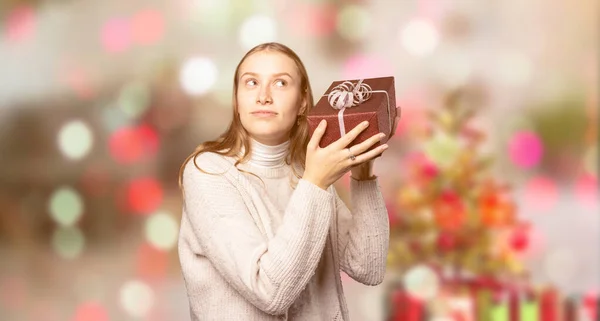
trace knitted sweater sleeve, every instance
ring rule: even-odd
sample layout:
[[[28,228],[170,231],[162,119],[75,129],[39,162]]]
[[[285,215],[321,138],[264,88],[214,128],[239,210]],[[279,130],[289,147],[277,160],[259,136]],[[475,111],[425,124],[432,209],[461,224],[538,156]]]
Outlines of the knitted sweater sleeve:
[[[377,179],[362,181],[351,179],[351,190],[352,212],[336,194],[337,221],[338,227],[338,247],[341,269],[356,281],[366,285],[379,285],[383,280],[385,275],[389,242],[389,221],[388,214],[384,199],[377,184]]]
[[[316,269],[326,242],[331,219],[335,206],[335,195],[304,180],[300,180],[288,203],[282,223],[273,238],[269,240],[261,234],[255,222],[248,211],[248,205],[241,193],[226,175],[215,175],[203,173],[193,166],[188,164],[185,169],[183,179],[185,214],[200,248],[198,255],[205,256],[219,272],[245,299],[264,312],[275,315],[284,314],[308,283]],[[204,161],[197,164],[205,171],[212,172],[210,163]]]

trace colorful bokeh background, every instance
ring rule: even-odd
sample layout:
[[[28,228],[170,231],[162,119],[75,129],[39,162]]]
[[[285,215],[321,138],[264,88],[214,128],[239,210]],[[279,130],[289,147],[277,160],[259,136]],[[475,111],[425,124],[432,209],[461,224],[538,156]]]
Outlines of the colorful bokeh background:
[[[470,101],[479,105],[477,124],[485,133],[485,150],[494,156],[493,175],[511,185],[519,218],[530,222],[527,253],[521,257],[535,284],[554,284],[565,296],[597,293],[600,280],[600,221],[598,199],[598,32],[600,6],[596,0],[556,1],[393,0],[352,1],[342,0],[143,0],[115,1],[2,0],[0,7],[0,320],[50,320],[95,321],[120,320],[189,320],[188,305],[177,256],[176,244],[181,212],[181,198],[177,182],[178,167],[199,143],[218,136],[230,122],[233,71],[246,50],[261,42],[279,41],[297,51],[308,69],[314,91],[318,96],[335,80],[395,75],[397,99],[403,115],[389,151],[375,164],[387,202],[395,203],[411,148],[427,143],[421,136],[429,112],[441,108],[448,93],[458,88],[469,88]],[[346,277],[344,282],[352,320],[384,320],[385,284],[369,288]],[[336,184],[343,194],[347,189],[347,177]]]

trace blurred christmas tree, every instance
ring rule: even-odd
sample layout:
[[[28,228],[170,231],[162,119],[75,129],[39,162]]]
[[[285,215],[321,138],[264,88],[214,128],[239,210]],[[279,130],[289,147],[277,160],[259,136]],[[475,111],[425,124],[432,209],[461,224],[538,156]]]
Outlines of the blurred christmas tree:
[[[407,166],[402,168],[407,174],[398,190],[397,203],[390,212],[390,247],[388,265],[392,270],[405,271],[415,265],[425,264],[446,269],[458,273],[472,275],[492,275],[497,276],[520,273],[523,269],[515,255],[527,247],[527,225],[517,220],[515,204],[511,197],[510,188],[493,177],[490,168],[492,157],[482,155],[482,146],[486,138],[482,131],[473,127],[473,120],[478,112],[477,101],[469,91],[457,90],[448,94],[442,107],[429,114],[430,127],[421,138],[426,141],[417,143],[418,149],[407,158]]]

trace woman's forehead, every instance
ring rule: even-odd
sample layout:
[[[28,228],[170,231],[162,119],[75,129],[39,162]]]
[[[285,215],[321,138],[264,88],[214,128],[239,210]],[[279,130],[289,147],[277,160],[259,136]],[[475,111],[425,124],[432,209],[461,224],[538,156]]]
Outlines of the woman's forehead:
[[[296,64],[295,64],[294,60],[282,53],[267,51],[262,51],[253,54],[247,57],[240,67],[240,75],[247,73],[254,73],[254,74],[267,76],[276,74],[287,73],[293,77],[297,77],[299,76]]]

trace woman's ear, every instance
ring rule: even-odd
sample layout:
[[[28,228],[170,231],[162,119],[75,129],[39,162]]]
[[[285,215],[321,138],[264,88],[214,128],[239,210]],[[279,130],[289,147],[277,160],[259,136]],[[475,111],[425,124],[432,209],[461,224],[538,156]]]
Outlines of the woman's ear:
[[[302,103],[300,108],[299,111],[298,115],[300,116],[304,114],[306,110],[307,106],[306,98],[302,98]]]

